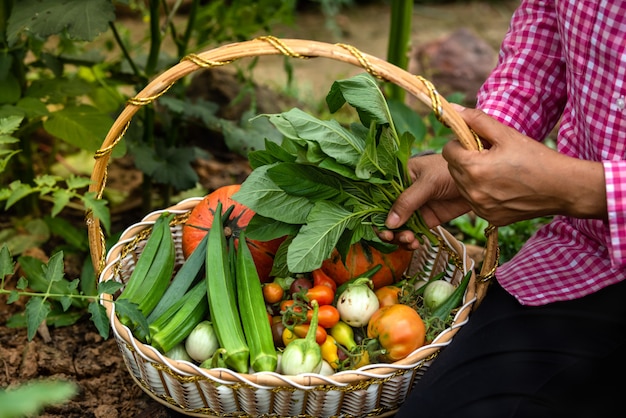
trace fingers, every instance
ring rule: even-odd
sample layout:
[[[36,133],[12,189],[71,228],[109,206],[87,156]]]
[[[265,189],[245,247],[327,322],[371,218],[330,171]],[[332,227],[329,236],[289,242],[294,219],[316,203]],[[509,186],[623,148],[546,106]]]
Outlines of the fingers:
[[[408,220],[412,213],[419,209],[424,202],[424,197],[421,192],[418,184],[414,183],[399,196],[393,204],[387,217],[385,224],[389,229],[395,229],[403,225]]]
[[[477,109],[467,108],[454,104],[453,107],[470,128],[482,139],[486,140],[490,145],[495,145],[512,135],[518,133],[514,129],[501,123],[482,111]]]

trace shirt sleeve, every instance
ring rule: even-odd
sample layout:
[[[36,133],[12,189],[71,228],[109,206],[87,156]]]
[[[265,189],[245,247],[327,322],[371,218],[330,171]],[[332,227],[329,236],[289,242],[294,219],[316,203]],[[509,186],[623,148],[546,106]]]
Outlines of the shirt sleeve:
[[[510,27],[502,43],[497,65],[479,91],[477,98],[477,107],[504,123],[537,140],[543,140],[556,124],[565,104],[566,94],[565,65],[561,49],[553,1],[539,0],[524,0],[513,14]]]
[[[609,252],[612,266],[616,268],[626,266],[626,161],[622,160],[618,161],[603,161],[606,187],[608,217],[609,243]]]

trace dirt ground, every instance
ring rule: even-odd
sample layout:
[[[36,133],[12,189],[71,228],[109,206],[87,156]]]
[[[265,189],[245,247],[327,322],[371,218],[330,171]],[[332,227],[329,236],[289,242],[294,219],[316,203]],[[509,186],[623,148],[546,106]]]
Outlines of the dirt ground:
[[[31,379],[50,377],[75,381],[80,387],[79,394],[66,404],[47,408],[41,417],[86,418],[146,417],[155,418],[178,417],[182,416],[152,399],[130,377],[113,337],[103,340],[87,317],[82,318],[77,324],[67,327],[49,329],[50,341],[45,341],[40,334],[29,342],[23,329],[10,329],[4,326],[4,319],[19,309],[19,305],[6,305],[6,298],[0,298],[0,388],[6,388]],[[413,25],[413,44],[417,45],[440,37],[460,27],[470,27],[496,48],[505,32],[516,1],[470,1],[438,5],[415,5]],[[378,4],[350,8],[337,19],[343,35],[338,38],[325,28],[323,17],[314,13],[302,13],[293,27],[278,28],[274,34],[281,37],[294,37],[333,42],[345,42],[373,55],[385,58],[389,15],[388,6]],[[311,60],[295,64],[298,94],[311,95],[325,94],[332,80],[350,75],[350,69],[346,69],[345,64]],[[281,61],[269,59],[261,62],[255,71],[255,78],[278,90],[285,88]],[[245,175],[246,165],[233,165],[231,160],[222,163],[216,162],[212,169],[222,169]],[[128,226],[138,220],[130,217],[124,221]],[[113,180],[117,174],[113,169],[109,175]],[[320,89],[319,85],[322,81],[327,85]]]

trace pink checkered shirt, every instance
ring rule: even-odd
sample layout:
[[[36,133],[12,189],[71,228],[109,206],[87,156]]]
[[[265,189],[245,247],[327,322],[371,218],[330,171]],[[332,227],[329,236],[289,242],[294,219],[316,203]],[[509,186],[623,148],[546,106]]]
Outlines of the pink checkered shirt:
[[[498,66],[479,92],[478,107],[505,123],[533,138],[544,139],[560,119],[557,144],[560,153],[585,160],[600,161],[604,164],[609,221],[577,219],[559,216],[533,236],[513,259],[498,268],[496,275],[502,286],[523,304],[538,305],[581,297],[626,278],[626,111],[625,107],[626,85],[626,1],[558,0],[529,0],[522,2],[513,16],[510,29],[503,41]]]

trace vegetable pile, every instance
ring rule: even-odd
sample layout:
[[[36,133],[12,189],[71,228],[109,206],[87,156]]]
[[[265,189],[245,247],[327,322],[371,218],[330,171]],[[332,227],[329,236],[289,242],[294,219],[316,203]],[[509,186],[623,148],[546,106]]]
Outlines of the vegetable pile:
[[[384,98],[371,76],[362,75],[334,83],[327,100],[332,113],[348,102],[356,109],[362,122],[347,129],[335,121],[323,122],[297,110],[267,117],[285,136],[281,145],[267,141],[265,150],[250,153],[253,171],[243,184],[223,187],[207,195],[191,212],[182,229],[183,264],[175,268],[175,247],[172,230],[173,216],[166,212],[158,217],[123,291],[115,301],[118,319],[133,331],[133,335],[171,358],[189,361],[206,368],[226,367],[241,373],[273,371],[289,375],[304,373],[330,374],[371,364],[394,362],[407,357],[451,324],[454,313],[462,301],[470,273],[456,287],[444,280],[444,273],[418,272],[408,277],[407,270],[413,254],[378,239],[373,228],[384,228],[383,221],[393,201],[409,183],[406,167],[412,141],[410,134],[398,135]],[[418,213],[407,224],[414,232],[437,244],[436,236],[423,225]]]

